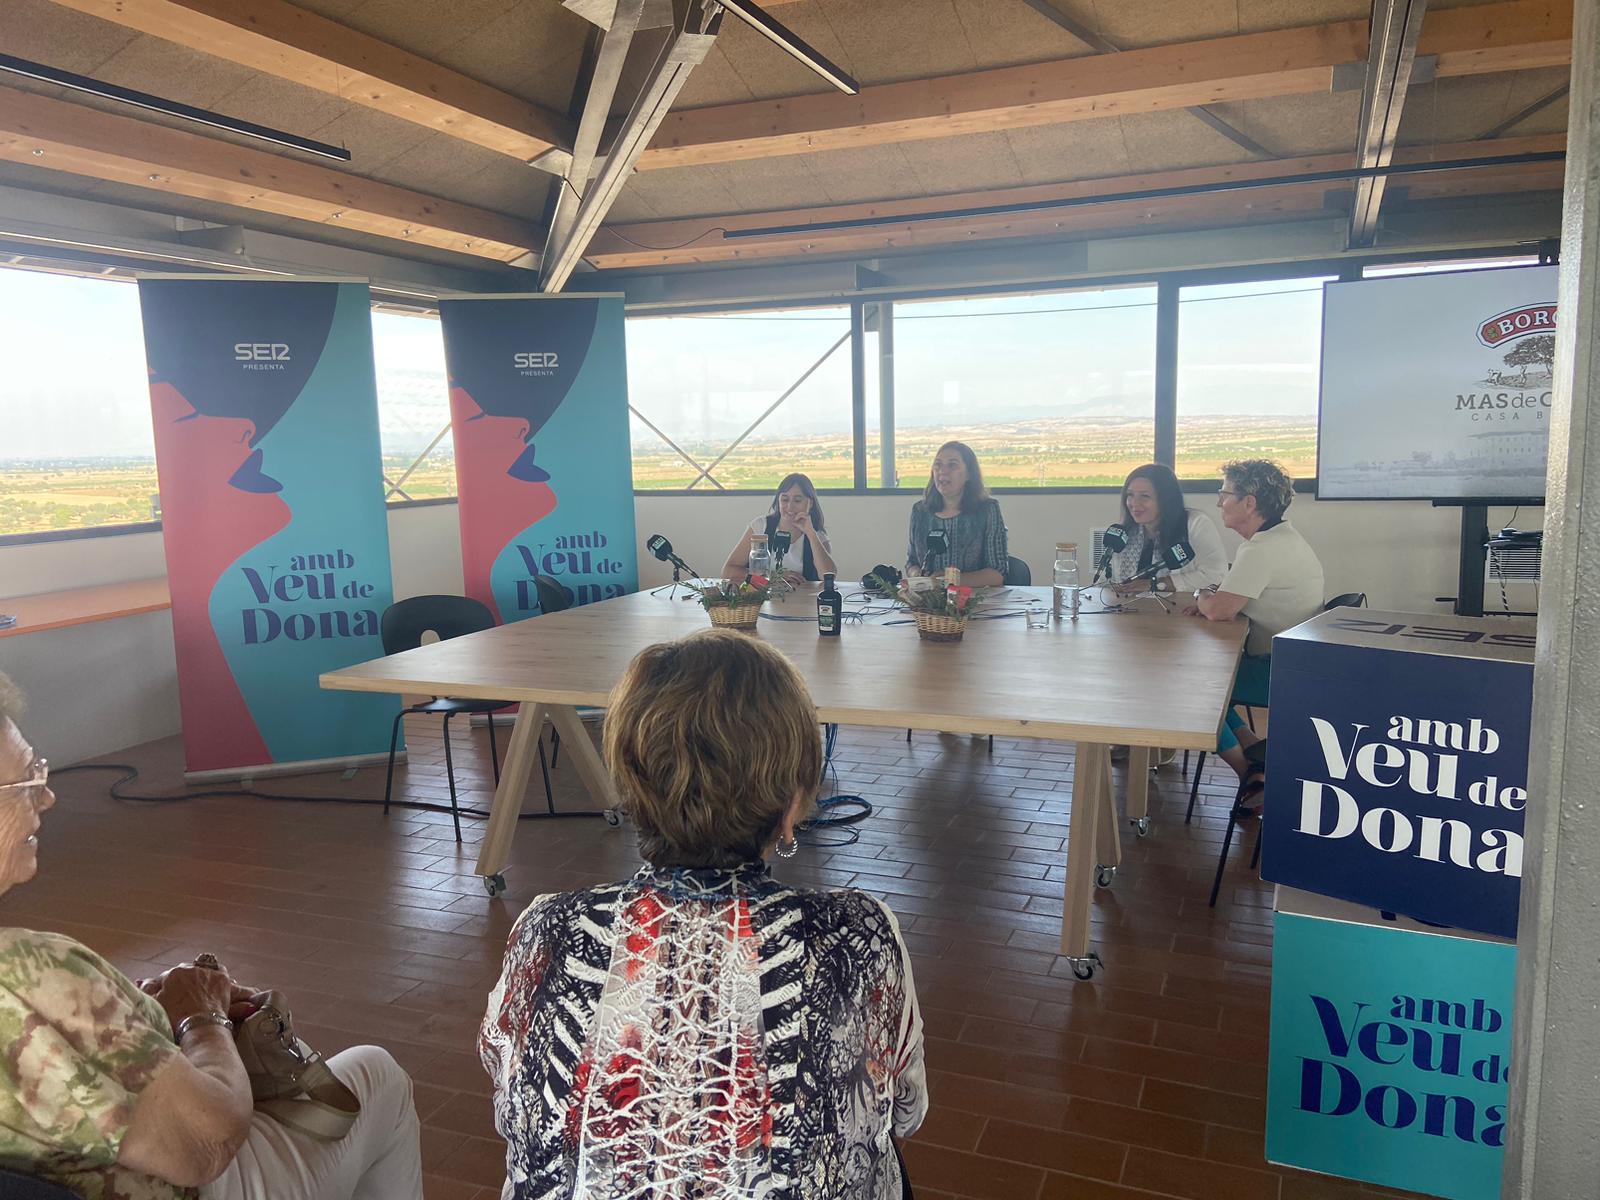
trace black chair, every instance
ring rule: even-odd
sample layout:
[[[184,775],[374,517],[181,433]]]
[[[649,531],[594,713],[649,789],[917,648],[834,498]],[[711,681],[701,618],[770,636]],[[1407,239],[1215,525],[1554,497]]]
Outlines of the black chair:
[[[1322,608],[1324,612],[1343,607],[1353,607],[1358,608],[1367,606],[1367,595],[1363,592],[1352,592],[1339,595],[1327,601]],[[1206,757],[1207,752],[1199,751],[1191,786],[1191,793],[1185,820],[1186,825],[1190,822],[1197,799],[1198,788]],[[1253,712],[1250,707],[1246,706],[1250,726],[1253,730]],[[1188,770],[1188,752],[1185,750],[1183,768],[1185,775]]]
[[[1032,586],[1031,570],[1026,562],[1014,556],[1008,556],[1008,563],[1004,581],[1004,586]]]
[[[7,1200],[79,1200],[77,1194],[59,1184],[10,1170],[0,1168],[0,1198]]]
[[[1246,811],[1242,804],[1244,785],[1242,781],[1229,816],[1208,905],[1215,908],[1231,845],[1235,826]],[[1264,769],[1268,739],[1263,739],[1244,749],[1246,759],[1253,765]],[[1264,809],[1257,813],[1258,828],[1256,841],[1250,862],[1252,870],[1258,866],[1261,853],[1264,819]]]
[[[386,656],[417,648],[430,630],[442,641],[495,627],[493,615],[484,604],[468,597],[451,595],[425,595],[402,600],[386,609],[380,621],[380,636]],[[438,697],[404,709],[396,716],[392,728],[384,806],[385,815],[389,812],[398,739],[403,718],[410,714],[441,714],[449,791],[456,843],[462,842],[459,808],[449,730],[450,719],[457,715],[483,714],[487,717],[494,778],[498,786],[500,772],[493,713],[516,702],[509,701]],[[555,812],[542,740],[538,746],[549,811]]]

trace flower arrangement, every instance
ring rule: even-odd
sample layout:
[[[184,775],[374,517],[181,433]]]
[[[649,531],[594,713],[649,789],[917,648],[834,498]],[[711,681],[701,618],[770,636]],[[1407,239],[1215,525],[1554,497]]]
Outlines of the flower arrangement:
[[[737,582],[725,579],[691,586],[714,625],[751,629],[755,627],[761,607],[773,594],[773,584],[767,576],[751,575],[746,580]]]
[[[735,608],[750,605],[758,606],[771,598],[772,584],[770,578],[757,574],[739,582],[723,579],[704,584],[690,585],[697,594],[700,602],[707,611],[721,607]]]
[[[927,588],[914,588],[909,580],[902,581],[897,589],[875,574],[872,579],[888,594],[893,594],[909,608],[916,622],[920,638],[930,641],[960,641],[968,618],[992,589],[957,584],[951,588],[936,581]]]
[[[875,574],[870,577],[885,595],[894,595],[915,613],[924,612],[963,621],[977,609],[983,600],[993,589],[960,585],[950,588],[935,580],[932,586],[918,589],[911,587],[909,580],[901,580],[897,586]]]

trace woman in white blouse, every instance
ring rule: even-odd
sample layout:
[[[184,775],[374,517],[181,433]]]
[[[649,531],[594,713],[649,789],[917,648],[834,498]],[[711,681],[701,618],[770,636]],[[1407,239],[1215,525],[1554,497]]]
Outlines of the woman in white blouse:
[[[725,562],[722,576],[737,582],[747,578],[752,535],[765,535],[770,543],[774,533],[781,531],[791,535],[785,575],[790,583],[818,582],[824,574],[837,573],[817,492],[809,477],[801,473],[791,473],[780,482],[768,513],[751,521]]]
[[[1123,488],[1121,523],[1129,538],[1126,547],[1114,555],[1107,571],[1116,591],[1124,595],[1147,591],[1186,594],[1219,584],[1228,572],[1228,564],[1216,526],[1207,514],[1186,507],[1176,477],[1169,467],[1152,463],[1138,467],[1128,475]],[[1168,547],[1180,542],[1188,543],[1194,558],[1185,568],[1151,577],[1147,573]]]

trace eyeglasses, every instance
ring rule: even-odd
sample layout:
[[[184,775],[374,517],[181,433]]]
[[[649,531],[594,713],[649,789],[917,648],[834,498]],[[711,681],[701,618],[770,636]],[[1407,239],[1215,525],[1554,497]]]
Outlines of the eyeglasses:
[[[1226,489],[1219,489],[1218,496],[1221,497],[1235,497],[1239,494],[1234,491]]]
[[[47,785],[49,774],[48,760],[44,758],[35,758],[29,770],[28,776],[19,781],[0,785],[0,792],[11,790],[23,790],[38,789],[42,791]]]

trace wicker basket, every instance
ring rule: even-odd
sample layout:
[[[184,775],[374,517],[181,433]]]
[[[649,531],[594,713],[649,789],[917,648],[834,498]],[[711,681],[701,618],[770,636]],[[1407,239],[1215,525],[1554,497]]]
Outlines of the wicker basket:
[[[935,613],[922,610],[914,610],[914,615],[920,639],[941,642],[960,641],[963,636],[966,622],[965,618],[956,618],[940,613]]]
[[[746,630],[755,630],[761,609],[760,603],[735,606],[718,606],[707,609],[713,626]]]

